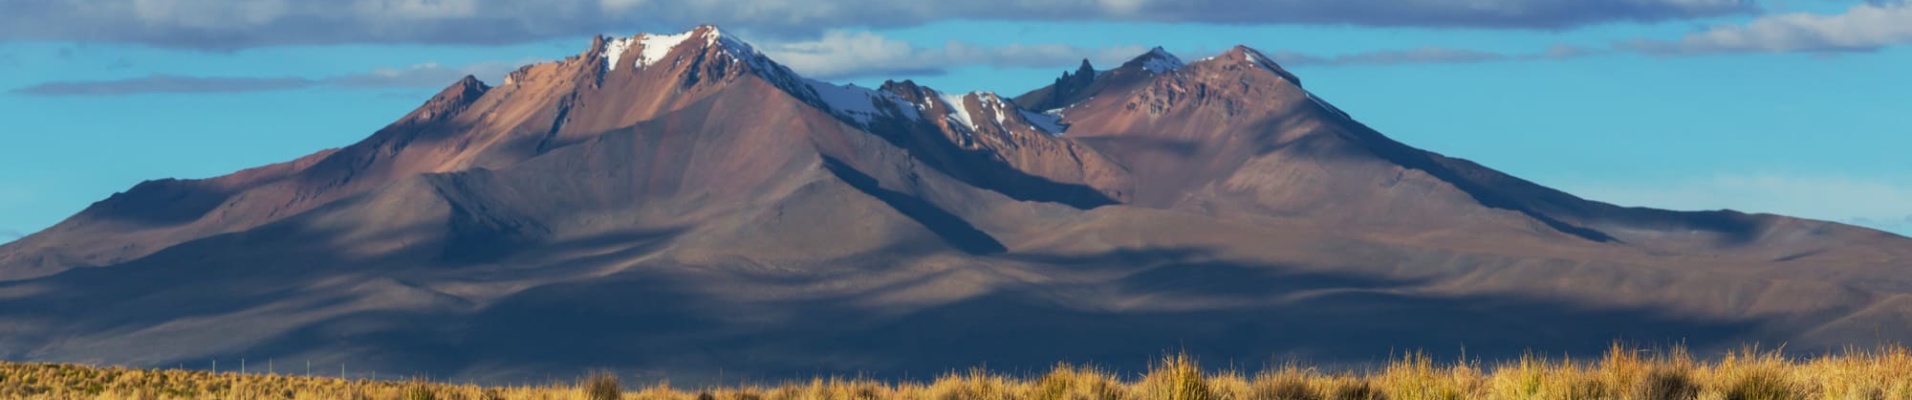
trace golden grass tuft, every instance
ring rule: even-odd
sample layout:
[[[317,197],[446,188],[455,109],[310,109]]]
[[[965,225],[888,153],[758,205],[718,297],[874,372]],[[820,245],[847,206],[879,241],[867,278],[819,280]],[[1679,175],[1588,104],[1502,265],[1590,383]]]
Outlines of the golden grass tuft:
[[[1186,353],[1166,357],[1145,376],[1141,384],[1149,399],[1174,400],[1214,400],[1218,397],[1211,393],[1208,382],[1196,361]]]
[[[601,370],[589,373],[578,385],[578,389],[586,400],[619,400],[622,396],[622,387],[618,378],[614,372]],[[662,386],[668,388],[667,384]]]
[[[1147,372],[1128,379],[1094,367],[1059,364],[1045,373],[1028,376],[1003,375],[979,368],[948,374],[926,382],[887,382],[868,379],[819,378],[782,384],[680,389],[665,383],[642,385],[628,392],[614,373],[597,370],[576,382],[517,386],[456,385],[415,378],[402,381],[355,380],[289,375],[215,373],[187,370],[150,370],[58,364],[0,363],[0,399],[61,399],[142,400],[192,399],[537,400],[836,400],[912,399],[933,400],[1418,400],[1451,399],[1588,400],[1912,400],[1912,350],[1899,346],[1847,351],[1811,358],[1787,358],[1780,352],[1749,347],[1703,361],[1680,349],[1648,351],[1616,345],[1601,358],[1585,361],[1530,355],[1500,362],[1439,361],[1420,353],[1409,353],[1368,373],[1328,373],[1292,363],[1252,374],[1206,369],[1189,355],[1167,355]]]

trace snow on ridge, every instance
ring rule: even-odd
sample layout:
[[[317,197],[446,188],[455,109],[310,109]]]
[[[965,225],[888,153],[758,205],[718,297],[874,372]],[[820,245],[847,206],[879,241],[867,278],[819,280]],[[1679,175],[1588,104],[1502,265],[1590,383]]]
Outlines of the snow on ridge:
[[[691,30],[675,34],[642,33],[632,38],[618,39],[607,42],[604,49],[610,69],[615,70],[617,64],[624,62],[623,55],[628,52],[631,46],[637,45],[639,50],[631,64],[638,68],[643,68],[661,61],[669,55],[676,48],[693,39],[701,38],[705,48],[716,47],[733,60],[747,63],[763,72],[774,69],[756,48],[738,38],[726,35],[717,26],[705,25]]]
[[[660,60],[668,55],[670,51],[693,35],[694,31],[683,32],[683,33],[668,35],[645,34],[641,35],[641,50],[635,62],[635,66],[639,68],[645,67]]]
[[[995,115],[995,122],[998,127],[1006,127],[1005,123],[1007,114],[1005,106],[1000,97],[994,93],[990,92],[977,92],[979,98],[985,106],[990,108],[991,112]]]
[[[645,67],[670,56],[674,49],[695,38],[704,38],[704,48],[715,48],[734,61],[741,61],[756,68],[759,73],[771,73],[779,68],[748,42],[725,33],[713,25],[705,25],[683,33],[671,34],[657,34],[651,33],[639,34],[642,50],[634,63],[639,67]],[[701,35],[698,31],[705,31]]]
[[[607,70],[615,70],[622,56],[629,48],[634,41],[634,38],[620,38],[606,41],[600,51],[604,56],[606,64]]]
[[[1277,64],[1274,60],[1267,58],[1267,56],[1254,49],[1243,46],[1237,46],[1234,50],[1226,51],[1220,54],[1206,57],[1196,60],[1197,64],[1230,56],[1230,52],[1240,53],[1243,61],[1270,69],[1274,69]]]
[[[1067,128],[1061,123],[1062,117],[1059,108],[1052,113],[1039,113],[1021,109],[1017,109],[1024,119],[1033,126],[1053,136],[1060,136]]]
[[[771,60],[748,43],[723,33],[716,26],[701,26],[690,31],[670,35],[648,33],[607,42],[603,50],[613,69],[622,61],[632,45],[639,46],[631,63],[640,69],[664,60],[675,48],[700,37],[706,47],[714,46],[725,55],[750,66],[756,74],[802,99],[852,124],[867,128],[877,119],[887,117],[921,120],[929,105],[911,102],[896,94],[862,87],[852,84],[842,85],[806,78]],[[1032,113],[1010,105],[994,93],[978,91],[964,94],[940,94],[934,95],[950,108],[946,119],[965,128],[963,134],[967,135],[980,130],[975,117],[964,104],[968,95],[978,95],[982,107],[992,107],[997,126],[1006,128],[1008,110],[1015,109],[1039,129],[1053,133],[1061,131],[1052,121],[1060,118]]]
[[[841,86],[805,78],[802,83],[816,96],[816,100],[831,113],[866,126],[877,117],[888,114],[878,104],[887,104],[904,113],[903,117],[914,119],[921,118],[913,107],[895,107],[894,105],[904,100],[890,93],[859,87],[853,84]]]
[[[1243,52],[1245,60],[1258,64],[1264,64],[1267,62],[1259,56],[1256,52],[1244,51]]]
[[[747,42],[735,37],[721,34],[716,28],[712,26],[708,41],[719,48],[727,56],[736,61],[740,61],[750,65],[760,74],[782,74],[795,75],[786,68],[775,63]]]
[[[851,123],[866,127],[878,117],[892,116],[920,120],[922,113],[914,107],[897,106],[908,101],[894,94],[851,85],[838,85],[803,77],[769,59],[751,45],[738,38],[724,34],[715,26],[706,25],[682,33],[665,35],[647,33],[606,43],[604,53],[614,69],[632,44],[641,46],[632,64],[641,68],[660,62],[676,48],[693,39],[701,38],[706,48],[715,47],[719,52],[735,61],[748,65],[755,74],[801,99]]]
[[[1152,73],[1160,74],[1176,70],[1185,66],[1182,60],[1158,46],[1151,49],[1148,53],[1143,56],[1147,58],[1142,65],[1143,69]]]
[[[934,102],[940,101],[948,108],[942,118],[949,123],[950,128],[967,137],[980,131],[976,115],[966,108],[966,98],[977,95],[979,106],[995,113],[994,117],[997,128],[1009,131],[1010,113],[1015,111],[1031,127],[1053,136],[1059,136],[1066,128],[1059,113],[1043,113],[1022,109],[992,92],[980,91],[965,93],[942,93],[933,91],[921,102],[914,102],[894,93],[860,87],[853,84],[839,85],[807,78],[796,77],[799,84],[793,91],[828,112],[853,124],[868,128],[873,121],[883,117],[892,117],[921,121]]]
[[[975,96],[979,104],[979,112],[991,113],[996,127],[1006,132],[1014,130],[1010,127],[1012,113],[1019,115],[1027,126],[1051,135],[1060,135],[1066,128],[1061,122],[1060,109],[1047,113],[1027,110],[1013,104],[994,92],[976,91],[965,94],[940,94],[936,96],[951,107],[950,114],[947,118],[954,122],[960,123],[970,130],[964,134],[976,131],[979,127],[976,120],[976,116],[969,112],[965,106],[965,100],[970,96]]]
[[[704,36],[706,40],[705,46],[711,46],[717,44],[723,37],[722,31],[715,26],[707,26],[708,30]]]
[[[939,96],[951,110],[949,118],[954,119],[964,125],[972,132],[977,131],[977,126],[965,106],[964,100],[968,94],[939,94]]]
[[[1256,65],[1269,70],[1277,70],[1276,64],[1273,60],[1266,58],[1267,57],[1252,49],[1244,48],[1240,51],[1244,56],[1245,60]]]

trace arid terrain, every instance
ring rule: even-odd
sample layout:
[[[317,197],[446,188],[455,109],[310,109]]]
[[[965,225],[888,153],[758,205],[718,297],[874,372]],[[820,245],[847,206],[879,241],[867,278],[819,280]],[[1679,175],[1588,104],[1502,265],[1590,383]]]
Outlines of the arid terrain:
[[[475,399],[681,400],[910,399],[1166,400],[1581,399],[1671,400],[1685,399],[1912,399],[1912,353],[1898,346],[1807,359],[1792,359],[1747,347],[1708,361],[1697,360],[1678,349],[1651,351],[1615,346],[1601,357],[1578,361],[1529,356],[1490,365],[1475,361],[1439,361],[1412,352],[1369,371],[1329,373],[1299,364],[1283,364],[1258,372],[1217,370],[1185,355],[1163,357],[1143,373],[1119,374],[1087,366],[1059,365],[1014,376],[979,368],[947,373],[930,380],[891,382],[862,378],[817,378],[782,382],[693,387],[654,383],[629,387],[614,374],[598,371],[576,381],[502,386],[439,383],[424,379],[394,380],[350,379],[337,377],[173,370],[135,370],[52,364],[0,364],[0,397],[31,399]]]
[[[865,374],[875,378],[928,377],[975,365],[1006,371],[1046,370],[1060,361],[1123,373],[1147,370],[1166,351],[1183,351],[1215,366],[1301,358],[1326,368],[1371,364],[1415,348],[1435,359],[1515,359],[1530,349],[1583,358],[1600,356],[1612,341],[1689,346],[1696,354],[1718,354],[1746,343],[1782,343],[1793,356],[1912,340],[1912,238],[1833,222],[1730,211],[1683,212],[1623,207],[1577,197],[1468,161],[1395,142],[1303,87],[1303,80],[1254,49],[1240,46],[1188,63],[1158,49],[1107,70],[1089,64],[1021,96],[929,88],[907,80],[865,89],[801,77],[734,36],[707,25],[681,34],[597,38],[573,57],[524,66],[499,83],[462,79],[364,141],[210,179],[148,181],[107,198],[51,228],[0,247],[0,359],[202,369],[212,360],[297,360],[461,381],[515,382],[588,368],[608,368],[632,382],[694,382]]]

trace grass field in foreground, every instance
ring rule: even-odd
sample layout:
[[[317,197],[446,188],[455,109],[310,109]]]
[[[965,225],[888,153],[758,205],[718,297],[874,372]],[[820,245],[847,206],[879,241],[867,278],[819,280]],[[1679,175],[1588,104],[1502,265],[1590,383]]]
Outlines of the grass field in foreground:
[[[616,376],[600,372],[578,382],[531,386],[494,387],[437,383],[420,380],[394,381],[357,380],[291,375],[222,373],[188,370],[150,370],[56,364],[0,363],[0,398],[19,399],[603,399],[763,400],[780,399],[1145,399],[1187,400],[1202,399],[1260,400],[1309,399],[1715,399],[1726,400],[1783,399],[1912,399],[1912,353],[1906,346],[1847,352],[1806,359],[1787,358],[1775,352],[1746,349],[1700,360],[1680,350],[1647,352],[1616,346],[1600,359],[1572,360],[1532,357],[1496,362],[1443,362],[1412,354],[1365,373],[1326,374],[1299,364],[1278,367],[1252,374],[1204,369],[1187,356],[1167,356],[1143,375],[1126,377],[1087,367],[1060,365],[1045,374],[1024,377],[1002,375],[980,370],[952,373],[930,382],[885,382],[872,380],[823,378],[772,385],[702,388],[674,387],[666,384],[622,388]]]

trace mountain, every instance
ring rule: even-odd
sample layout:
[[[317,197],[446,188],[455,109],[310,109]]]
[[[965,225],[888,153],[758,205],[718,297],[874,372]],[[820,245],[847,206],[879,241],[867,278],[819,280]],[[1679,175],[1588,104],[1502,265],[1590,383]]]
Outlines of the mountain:
[[[1528,349],[1589,355],[1617,339],[1653,344],[1684,343],[1704,353],[1755,340],[1799,351],[1912,339],[1912,239],[1831,222],[1728,211],[1684,212],[1621,207],[1580,198],[1467,161],[1413,148],[1376,132],[1307,90],[1298,77],[1247,46],[1188,63],[1158,48],[1108,71],[1087,64],[1023,95],[946,92],[905,80],[868,88],[808,80],[712,25],[677,34],[596,39],[577,56],[522,67],[494,87],[467,76],[362,142],[212,179],[148,181],[99,202],[51,228],[0,247],[0,358],[157,366],[200,366],[216,358],[304,360],[362,371],[513,382],[600,366],[679,383],[863,373],[887,377],[921,377],[977,365],[1021,370],[1069,360],[1132,370],[1175,348],[1249,367],[1287,356],[1331,364],[1370,362],[1413,347],[1441,356],[1510,357]]]

